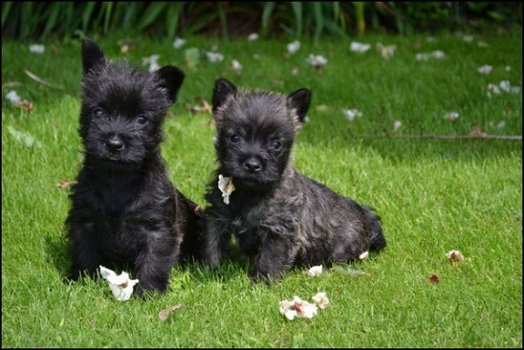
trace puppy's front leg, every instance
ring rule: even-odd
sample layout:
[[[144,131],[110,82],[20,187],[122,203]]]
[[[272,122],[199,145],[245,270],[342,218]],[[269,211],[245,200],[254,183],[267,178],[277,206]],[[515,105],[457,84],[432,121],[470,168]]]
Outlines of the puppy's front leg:
[[[228,254],[228,250],[231,233],[228,228],[229,228],[224,219],[214,217],[206,214],[203,222],[204,240],[204,261],[212,267],[217,267],[222,259]]]
[[[155,231],[150,231],[144,234],[147,238],[145,244],[148,246],[142,249],[135,260],[134,267],[136,277],[139,281],[137,293],[140,297],[143,293],[143,290],[156,291],[162,293],[166,291],[168,285],[171,269],[174,264],[179,253],[179,248],[174,238],[166,239],[165,232]]]
[[[96,273],[98,268],[103,262],[100,256],[98,248],[96,244],[97,240],[94,223],[88,222],[81,222],[70,218],[68,221],[69,230],[68,234],[71,241],[71,246],[72,264],[68,279],[73,280],[77,280],[85,272],[92,278],[96,278]]]
[[[279,279],[284,273],[291,268],[294,256],[293,247],[293,242],[289,236],[272,232],[268,232],[264,237],[260,251],[256,258],[254,269],[252,274],[255,280],[261,280],[267,283],[271,280]]]

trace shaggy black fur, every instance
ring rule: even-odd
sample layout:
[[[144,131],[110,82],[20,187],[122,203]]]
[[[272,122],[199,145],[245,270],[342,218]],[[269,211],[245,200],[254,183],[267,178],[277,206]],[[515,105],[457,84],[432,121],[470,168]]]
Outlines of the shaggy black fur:
[[[337,194],[321,184],[302,175],[292,166],[289,158],[295,136],[302,125],[311,100],[311,92],[306,89],[300,89],[287,96],[269,92],[240,90],[227,80],[221,79],[216,81],[212,99],[214,116],[217,126],[216,150],[219,166],[215,176],[219,174],[232,178],[235,188],[230,197],[230,204],[225,204],[215,178],[210,183],[206,198],[211,205],[204,210],[205,258],[210,265],[216,266],[227,252],[232,232],[238,241],[241,252],[255,257],[253,275],[256,280],[276,279],[293,266],[330,264],[334,261],[352,261],[365,251],[383,249],[386,243],[380,224],[380,218],[369,208]]]
[[[109,62],[100,48],[93,41],[85,40],[82,45],[83,70],[82,91],[82,101],[79,131],[85,152],[84,163],[71,196],[72,204],[66,223],[72,258],[70,279],[76,279],[85,272],[94,277],[100,265],[111,268],[116,265],[126,265],[133,269],[135,278],[139,279],[137,294],[142,295],[144,290],[166,291],[171,267],[177,262],[182,247],[188,250],[181,253],[191,256],[197,217],[195,211],[196,205],[181,194],[170,182],[160,153],[161,127],[167,109],[175,102],[178,91],[184,80],[184,73],[174,66],[166,66],[153,73],[146,73],[124,62]]]

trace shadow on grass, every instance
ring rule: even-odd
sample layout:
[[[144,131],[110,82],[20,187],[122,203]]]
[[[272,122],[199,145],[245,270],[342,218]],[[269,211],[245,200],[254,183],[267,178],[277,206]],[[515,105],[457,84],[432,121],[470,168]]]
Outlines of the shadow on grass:
[[[66,279],[69,272],[70,266],[70,255],[65,237],[61,236],[56,237],[54,236],[49,236],[45,238],[45,251],[48,258],[53,264],[59,274],[61,278],[64,283],[70,283]]]

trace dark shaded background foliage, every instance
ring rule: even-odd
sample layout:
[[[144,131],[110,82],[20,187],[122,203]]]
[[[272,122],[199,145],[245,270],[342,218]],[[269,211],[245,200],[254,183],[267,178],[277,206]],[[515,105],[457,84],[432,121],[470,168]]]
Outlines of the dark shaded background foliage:
[[[509,26],[522,26],[522,3],[514,2],[231,2],[79,2],[2,2],[2,37],[17,39],[47,39],[51,37],[89,36],[123,30],[130,35],[138,35],[173,38],[177,36],[200,35],[221,36],[225,39],[257,32],[266,37],[289,36],[299,38],[310,35],[317,41],[322,35],[341,36],[361,34],[367,31],[384,31],[402,34],[410,34],[416,31],[460,30],[470,32],[496,26],[503,30]]]

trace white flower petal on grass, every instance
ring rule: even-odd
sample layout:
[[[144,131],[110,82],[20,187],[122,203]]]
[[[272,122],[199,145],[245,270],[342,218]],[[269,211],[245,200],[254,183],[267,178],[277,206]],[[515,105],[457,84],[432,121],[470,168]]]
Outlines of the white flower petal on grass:
[[[42,54],[43,54],[45,50],[45,46],[40,44],[33,44],[29,46],[29,49],[31,53]]]
[[[293,320],[297,315],[297,313],[295,309],[294,311],[293,304],[293,303],[287,300],[283,300],[280,305],[279,312],[283,315],[289,320]]]
[[[221,53],[215,52],[206,52],[206,56],[208,60],[208,61],[213,62],[219,62],[223,60],[224,58],[224,57]]]
[[[371,45],[369,44],[352,41],[350,45],[350,51],[353,52],[360,53],[364,53],[370,49]]]
[[[441,50],[436,50],[432,52],[422,53],[417,53],[415,57],[416,60],[422,61],[426,61],[432,59],[432,58],[437,59],[441,59],[445,58],[445,53]]]
[[[322,273],[322,265],[318,265],[320,266],[314,266],[309,269],[307,275],[313,277],[319,275]]]
[[[299,73],[299,69],[297,67],[293,67],[291,73],[293,75],[298,75]]]
[[[5,98],[11,102],[11,103],[15,104],[20,102],[21,100],[21,98],[16,91],[12,90],[10,92],[6,94]]]
[[[504,80],[499,83],[499,86],[501,90],[506,92],[510,92],[510,82],[508,80]]]
[[[362,260],[367,259],[369,255],[369,251],[367,251],[363,252],[363,253],[359,255],[359,260]]]
[[[258,40],[259,36],[258,33],[251,33],[247,38],[248,41],[254,41]]]
[[[218,187],[221,192],[222,192],[223,201],[227,206],[230,202],[229,197],[231,194],[235,189],[233,182],[233,178],[231,177],[226,177],[219,173],[218,178]]]
[[[460,114],[457,112],[449,112],[445,114],[445,118],[451,121],[453,121],[459,118]]]
[[[158,70],[160,67],[158,63],[158,59],[160,58],[160,55],[156,54],[154,54],[146,58],[145,56],[143,59],[143,64],[147,65],[148,63],[149,65],[149,72],[152,72]]]
[[[127,272],[122,272],[119,276],[113,271],[102,266],[100,266],[100,272],[102,277],[108,281],[111,290],[116,299],[121,301],[127,300],[132,296],[134,286],[140,281],[138,279],[130,280]]]
[[[393,126],[393,130],[396,131],[400,129],[402,125],[402,124],[400,120],[396,120],[395,122],[394,120]]]
[[[300,41],[296,40],[288,44],[287,45],[287,50],[289,54],[292,54],[296,52],[300,49],[301,44]]]
[[[320,71],[324,65],[328,62],[326,58],[325,59],[322,55],[318,55],[310,54],[307,59],[308,64],[313,67]]]
[[[241,72],[243,67],[242,66],[238,61],[234,59],[233,61],[232,59],[232,65],[231,67],[235,72],[239,73]]]
[[[325,309],[329,304],[329,299],[327,298],[327,294],[324,292],[320,292],[318,293],[312,297],[313,302],[321,309]]]
[[[447,258],[450,262],[455,263],[460,263],[464,261],[464,257],[460,251],[456,250],[450,250],[446,255]]]
[[[391,45],[385,46],[381,43],[380,42],[376,44],[377,51],[381,54],[384,59],[390,59],[394,54],[396,49],[396,45]]]
[[[360,117],[362,116],[362,112],[357,109],[343,109],[342,111],[346,117],[349,121],[353,121],[356,117]]]
[[[491,73],[493,68],[491,65],[483,65],[477,69],[480,74],[484,74],[487,75]]]
[[[173,47],[176,49],[181,48],[186,43],[186,39],[181,38],[177,37],[176,37],[173,43]]]
[[[520,94],[521,92],[521,87],[517,86],[511,86],[510,82],[507,80],[502,80],[498,85],[491,83],[488,84],[487,89],[487,97],[491,97],[492,94],[497,95],[501,94],[501,92],[511,93],[516,94]]]
[[[471,43],[474,39],[475,38],[471,35],[464,35],[463,38],[464,42]]]
[[[491,97],[491,94],[498,95],[501,93],[500,89],[497,85],[490,83],[489,83],[487,87],[488,92],[487,93],[488,97]]]
[[[311,318],[316,315],[318,310],[317,305],[308,302],[303,300],[295,295],[291,301],[285,300],[281,301],[279,310],[281,314],[285,316],[288,320],[292,320],[296,317],[303,318]]]

